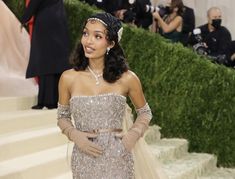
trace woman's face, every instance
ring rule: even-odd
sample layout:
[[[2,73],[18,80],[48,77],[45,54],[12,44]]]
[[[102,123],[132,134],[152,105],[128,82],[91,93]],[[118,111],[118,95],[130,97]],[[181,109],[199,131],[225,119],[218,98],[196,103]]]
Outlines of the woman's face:
[[[86,57],[90,59],[104,58],[105,53],[106,53],[108,47],[110,47],[108,40],[107,41],[106,36],[107,32],[105,27],[101,22],[91,20],[93,21],[88,21],[83,31],[82,37],[81,39],[81,43],[83,47],[85,54]]]

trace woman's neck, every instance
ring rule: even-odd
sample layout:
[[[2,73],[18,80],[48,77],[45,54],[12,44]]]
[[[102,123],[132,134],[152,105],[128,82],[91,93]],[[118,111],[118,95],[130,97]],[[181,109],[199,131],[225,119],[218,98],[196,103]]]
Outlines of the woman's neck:
[[[104,60],[102,59],[89,59],[89,66],[95,73],[99,74],[103,72],[104,66]]]
[[[215,29],[212,25],[208,23],[208,28],[210,33],[211,32],[215,30]]]

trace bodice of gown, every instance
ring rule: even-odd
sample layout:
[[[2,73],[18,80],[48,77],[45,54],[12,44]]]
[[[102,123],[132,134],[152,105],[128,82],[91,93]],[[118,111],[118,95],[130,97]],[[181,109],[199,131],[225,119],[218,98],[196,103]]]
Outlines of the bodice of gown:
[[[82,151],[75,145],[73,149],[71,164],[74,179],[134,179],[134,164],[132,154],[126,150],[124,146],[121,141],[121,139],[115,136],[115,132],[106,132],[104,133],[99,133],[97,137],[91,140],[95,144],[99,146],[103,149],[102,155],[98,157],[95,157],[88,155]],[[106,94],[91,96],[73,96],[70,100],[70,111],[77,129],[83,131],[91,131],[97,129],[118,129],[122,128],[122,123],[125,112],[126,106],[126,97],[117,94],[111,93],[106,93]]]
[[[70,100],[70,108],[72,116],[73,117],[76,128],[82,131],[91,131],[95,129],[118,129],[122,128],[122,122],[125,110],[126,104],[126,97],[118,94],[112,93],[106,93],[108,94],[104,94],[93,96],[73,96]]]

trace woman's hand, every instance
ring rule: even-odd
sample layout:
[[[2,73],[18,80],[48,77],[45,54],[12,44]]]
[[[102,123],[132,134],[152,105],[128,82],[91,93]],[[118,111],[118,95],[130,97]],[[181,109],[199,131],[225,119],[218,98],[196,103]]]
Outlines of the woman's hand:
[[[99,146],[90,141],[89,138],[91,138],[92,139],[97,137],[97,134],[93,133],[83,132],[78,130],[74,128],[70,135],[71,140],[75,143],[80,150],[87,154],[91,155],[95,157],[99,157],[103,153],[103,149]]]
[[[156,10],[153,14],[152,12],[152,16],[156,19],[159,20],[157,19],[161,18],[158,12]]]
[[[131,152],[131,151],[134,147],[137,141],[140,137],[139,134],[132,130],[130,130],[123,136],[122,141],[122,142],[124,146],[127,151]]]
[[[132,137],[131,137],[132,135],[130,131],[128,131],[128,132],[124,134],[123,132],[121,133],[115,134],[116,137],[121,139],[122,143],[122,144],[127,151],[130,152],[131,152],[131,151],[134,147],[136,142],[135,138],[134,141]]]

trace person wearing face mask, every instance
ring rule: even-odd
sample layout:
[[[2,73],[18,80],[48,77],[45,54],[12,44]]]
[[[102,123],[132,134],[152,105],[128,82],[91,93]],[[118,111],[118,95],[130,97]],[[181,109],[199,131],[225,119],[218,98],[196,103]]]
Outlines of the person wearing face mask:
[[[173,42],[179,42],[181,39],[182,34],[183,18],[182,19],[184,5],[182,1],[183,0],[168,0],[167,4],[168,8],[165,9],[168,11],[165,16],[161,17],[159,13],[157,11],[152,14],[154,19],[157,21],[158,26],[157,31],[164,37],[171,40]]]
[[[209,56],[216,57],[220,55],[225,55],[227,54],[227,50],[231,41],[231,35],[228,29],[225,27],[221,25],[222,21],[222,14],[220,8],[216,7],[212,7],[207,11],[208,23],[198,27],[201,31],[201,34],[202,42],[204,42],[207,49],[207,52]],[[197,43],[197,42],[194,35],[192,34],[190,38],[190,44],[193,45]],[[226,63],[224,60],[223,64]]]

